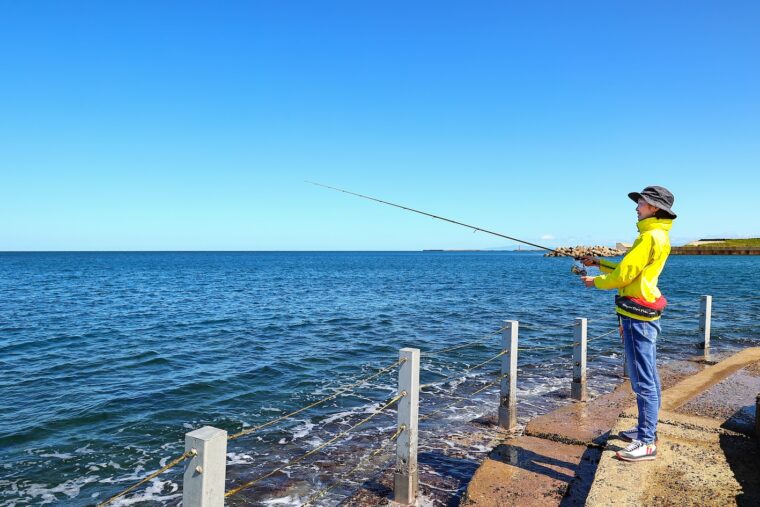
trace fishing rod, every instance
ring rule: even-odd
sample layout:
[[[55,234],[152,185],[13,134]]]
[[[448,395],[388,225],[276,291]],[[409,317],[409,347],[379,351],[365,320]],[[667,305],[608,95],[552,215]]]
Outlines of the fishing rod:
[[[317,186],[337,191],[362,198],[416,213],[436,219],[466,227],[473,230],[482,232],[513,241],[524,244],[555,253],[561,256],[567,256],[577,260],[581,258],[558,250],[489,230],[423,211],[390,202],[377,198],[361,194],[335,187],[310,181],[306,182]],[[576,268],[575,265],[571,271],[577,274],[581,274],[580,271],[586,271],[581,268]]]

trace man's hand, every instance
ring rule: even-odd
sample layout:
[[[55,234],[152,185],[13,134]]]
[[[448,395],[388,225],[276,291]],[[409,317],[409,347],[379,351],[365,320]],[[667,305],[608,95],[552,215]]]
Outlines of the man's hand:
[[[600,264],[599,258],[594,256],[590,256],[586,255],[587,256],[582,256],[578,259],[583,265],[588,266],[599,266]]]
[[[595,287],[594,281],[595,277],[591,276],[582,276],[581,279],[585,286],[586,287],[591,288]]]

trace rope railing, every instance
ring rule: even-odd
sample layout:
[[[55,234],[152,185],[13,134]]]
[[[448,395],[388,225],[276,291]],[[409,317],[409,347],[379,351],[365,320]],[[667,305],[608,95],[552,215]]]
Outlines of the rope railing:
[[[227,437],[228,440],[234,440],[246,436],[293,417],[305,411],[323,404],[340,396],[351,392],[355,389],[379,377],[404,363],[406,359],[401,359],[379,370],[373,374],[363,378],[356,382],[339,387],[334,393],[299,409],[252,428],[240,431]],[[178,465],[190,457],[195,456],[198,452],[193,449],[172,460],[162,467],[139,481],[133,485],[123,490],[117,494],[98,504],[97,507],[105,506],[135,490],[137,488],[172,468]]]
[[[505,374],[500,376],[495,380],[488,383],[482,387],[471,393],[466,397],[461,398],[443,407],[436,410],[425,415],[420,417],[420,421],[426,420],[435,415],[457,405],[463,401],[467,400],[474,396],[499,383],[503,378],[506,378],[510,375]]]
[[[578,326],[576,322],[561,324],[549,324],[537,322],[530,323],[521,321],[521,327],[525,330],[532,330],[539,329],[543,331],[549,330],[566,329],[574,328]],[[587,319],[587,322],[592,322],[600,319]]]
[[[396,469],[396,476],[417,484],[416,472],[418,421],[427,421],[459,405],[481,399],[481,394],[500,384],[498,427],[511,431],[519,427],[516,414],[517,378],[523,368],[567,358],[564,352],[553,354],[532,354],[532,352],[573,350],[571,396],[575,400],[587,400],[586,378],[587,361],[600,358],[599,354],[587,357],[588,344],[593,342],[594,354],[605,349],[601,340],[619,331],[618,326],[587,338],[588,323],[594,321],[603,329],[607,327],[607,317],[594,319],[576,318],[573,323],[554,327],[572,330],[565,339],[560,332],[536,333],[536,326],[522,325],[528,330],[528,340],[538,345],[517,346],[521,323],[516,320],[505,320],[502,327],[477,339],[421,354],[418,349],[401,348],[399,360],[362,378],[355,377],[338,386],[329,394],[298,409],[228,436],[223,430],[207,426],[186,434],[186,452],[128,488],[100,503],[98,507],[105,506],[192,457],[189,466],[197,471],[191,479],[186,472],[182,503],[193,504],[184,495],[188,492],[196,500],[201,490],[208,491],[206,484],[211,479],[219,481],[212,489],[218,492],[218,501],[234,496],[271,477],[302,462],[351,435],[354,431],[398,404],[396,430],[392,433],[383,431],[380,435],[384,440],[374,447],[370,446],[363,457],[353,464],[347,461],[340,465],[344,472],[304,500],[302,505],[311,506],[361,471],[370,473],[370,467],[381,463],[377,459],[393,442],[397,442],[396,465],[403,468],[403,473]],[[327,440],[282,464],[274,463],[264,468],[257,477],[225,490],[226,465],[225,458],[227,443],[275,425],[344,395],[352,395],[372,404],[365,409],[372,412],[338,433],[324,436]],[[470,366],[465,362],[438,358],[444,354],[484,343],[500,333],[502,337],[500,352]],[[381,402],[367,397],[367,391],[358,389],[396,368],[399,372],[398,395]],[[442,399],[439,407],[420,416],[418,402],[420,392],[459,380]],[[699,330],[704,348],[708,350],[712,315],[711,296],[703,296],[699,316]],[[419,385],[419,356],[434,358],[429,364],[442,379]],[[405,487],[397,487],[395,500],[402,504],[410,503],[408,496],[416,487],[409,481]],[[667,317],[675,321],[695,318],[690,313]],[[500,371],[483,367],[502,358]],[[356,415],[345,421],[346,425],[362,416]],[[482,349],[476,349],[477,357],[484,353]],[[213,440],[221,439],[222,446]],[[406,430],[407,436],[399,438]],[[324,431],[328,425],[320,425]],[[207,475],[206,469],[214,472]]]
[[[383,368],[371,375],[362,379],[355,383],[341,387],[337,391],[330,395],[292,412],[264,423],[252,428],[246,429],[229,436],[227,440],[234,440],[241,437],[246,436],[290,418],[314,407],[321,405],[353,390],[381,376],[391,370],[404,363],[405,359],[401,359],[388,366]]]
[[[572,341],[574,342],[547,346],[539,346],[533,347],[531,346],[518,348],[519,351],[524,351],[528,352],[532,351],[549,350],[558,350],[566,348],[571,348],[575,346],[580,345],[580,342]],[[617,327],[616,328],[597,336],[587,339],[587,343],[598,339],[603,338],[619,330]],[[577,326],[577,324],[573,324],[573,326]]]
[[[694,317],[698,318],[704,316],[701,314],[694,315],[684,315],[686,316],[678,315],[667,315],[665,318],[667,322],[678,322],[685,321],[694,322]]]
[[[131,486],[123,490],[117,494],[98,504],[97,507],[105,506],[125,495],[170,469],[178,465],[187,459],[197,454],[197,450],[193,449],[186,452],[169,462],[164,466],[147,476]]]
[[[433,351],[421,353],[421,357],[435,357],[452,351],[457,350],[475,345],[481,344],[485,342],[492,337],[497,336],[502,332],[503,332],[504,328],[503,327],[495,331],[487,334],[475,340],[470,341],[459,345]]]
[[[602,334],[587,339],[587,342],[591,342],[605,337],[616,332],[619,332],[619,330],[616,326],[616,328]],[[573,345],[577,345],[580,343],[578,342],[573,342]]]
[[[396,441],[396,440],[405,429],[405,427],[401,426],[376,449],[362,459],[352,468],[348,471],[342,474],[341,478],[335,481],[329,486],[323,488],[308,498],[302,505],[302,507],[310,506],[348,478],[352,476],[360,469],[369,463],[373,459],[383,452],[387,450],[390,445]]]
[[[444,378],[430,383],[424,384],[420,386],[421,391],[434,386],[442,385],[454,380],[459,380],[468,373],[481,367],[493,361],[509,352],[504,350],[494,356],[484,361],[473,366],[460,371],[456,374],[447,376]],[[547,346],[525,347],[519,347],[518,351],[526,352],[535,351],[558,350],[575,347],[581,343],[573,341],[574,342]],[[615,328],[605,333],[591,338],[587,340],[589,342],[603,338],[619,330]],[[577,327],[578,323],[573,323],[570,327]]]
[[[565,348],[571,348],[574,346],[572,342],[568,344],[561,344],[549,346],[522,347],[518,348],[518,351],[530,351],[551,350],[557,350]]]
[[[491,358],[484,361],[473,366],[460,371],[456,374],[448,376],[433,383],[424,384],[419,387],[421,391],[427,388],[435,386],[444,384],[453,380],[457,380],[465,376],[470,372],[479,368],[499,358],[507,353],[509,351],[503,350]]]
[[[475,340],[469,341],[462,344],[442,349],[421,353],[421,357],[434,357],[456,350],[484,343],[490,338],[497,336],[505,330],[505,326],[493,332],[487,334]],[[557,329],[565,329],[577,327],[578,325],[576,322],[569,324],[551,326]],[[600,319],[587,319],[587,322],[593,322]],[[544,325],[541,329],[545,329]]]
[[[265,474],[227,491],[224,495],[225,498],[233,496],[244,490],[269,477],[302,461],[348,435],[353,430],[365,424],[407,395],[406,391],[394,397],[375,412],[347,429],[338,433],[332,438],[294,459],[289,461],[287,464],[277,468]]]

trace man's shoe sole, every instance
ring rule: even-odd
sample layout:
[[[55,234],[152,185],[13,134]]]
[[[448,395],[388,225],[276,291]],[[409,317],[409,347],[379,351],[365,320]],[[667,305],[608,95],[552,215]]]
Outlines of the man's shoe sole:
[[[628,458],[620,455],[620,453],[616,453],[616,457],[620,460],[628,462],[633,462],[646,461],[655,460],[656,458],[656,451],[655,453],[635,458]]]

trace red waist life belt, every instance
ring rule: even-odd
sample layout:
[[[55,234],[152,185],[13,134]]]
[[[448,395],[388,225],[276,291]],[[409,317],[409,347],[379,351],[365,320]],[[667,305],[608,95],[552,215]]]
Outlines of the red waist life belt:
[[[653,302],[649,302],[641,298],[627,298],[639,305],[659,311],[664,310],[667,305],[667,299],[663,296],[661,296]]]

